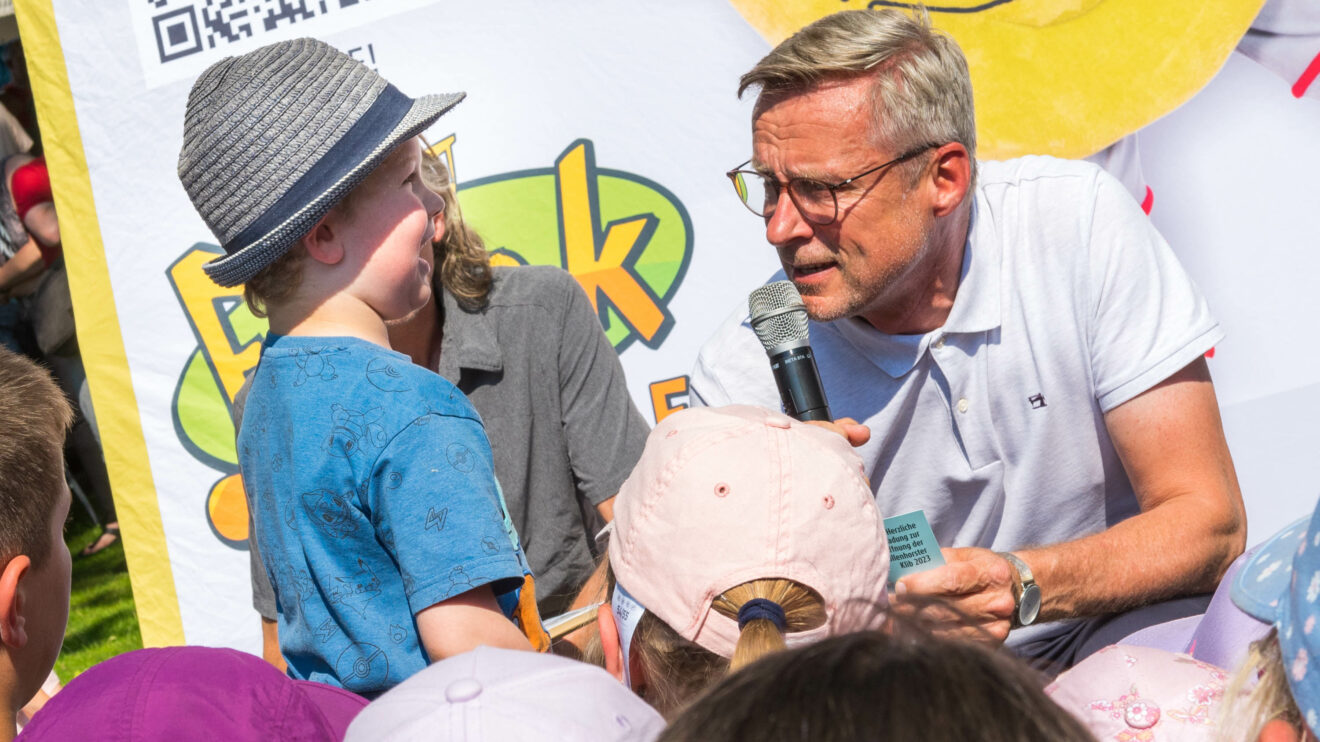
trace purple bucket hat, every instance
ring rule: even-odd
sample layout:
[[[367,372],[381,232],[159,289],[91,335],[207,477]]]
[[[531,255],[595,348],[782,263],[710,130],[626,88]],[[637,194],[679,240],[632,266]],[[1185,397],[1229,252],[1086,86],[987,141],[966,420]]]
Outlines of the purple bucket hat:
[[[78,739],[93,739],[111,742],[195,739],[254,740],[341,740],[350,722],[368,701],[348,691],[318,683],[291,679],[260,658],[231,649],[200,647],[170,647],[132,651],[102,662],[77,677],[51,699],[24,729],[19,739],[27,741]]]

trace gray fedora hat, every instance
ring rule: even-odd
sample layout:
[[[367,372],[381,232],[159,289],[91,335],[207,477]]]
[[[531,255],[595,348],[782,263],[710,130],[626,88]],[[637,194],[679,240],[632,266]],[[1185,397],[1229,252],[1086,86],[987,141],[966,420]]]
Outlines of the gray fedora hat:
[[[400,144],[417,135],[465,97],[463,92],[410,99],[373,70],[320,40],[304,38],[269,45],[237,57],[228,57],[207,68],[192,86],[187,105],[177,174],[195,207],[227,254],[204,265],[205,272],[221,287],[241,284],[275,261]]]

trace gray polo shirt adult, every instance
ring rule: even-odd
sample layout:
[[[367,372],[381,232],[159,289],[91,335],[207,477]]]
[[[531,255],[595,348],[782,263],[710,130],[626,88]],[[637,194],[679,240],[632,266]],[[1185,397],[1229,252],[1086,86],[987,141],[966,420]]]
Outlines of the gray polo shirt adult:
[[[630,399],[622,367],[580,285],[564,270],[544,266],[494,268],[494,281],[486,308],[475,312],[464,311],[448,292],[443,292],[443,336],[437,372],[466,394],[483,419],[493,450],[496,474],[535,577],[538,602],[543,617],[563,612],[595,566],[593,535],[601,524],[595,506],[615,495],[640,456],[650,428]],[[276,618],[274,594],[253,542],[252,574],[254,607],[266,618]],[[236,416],[241,416],[241,399],[235,403]]]

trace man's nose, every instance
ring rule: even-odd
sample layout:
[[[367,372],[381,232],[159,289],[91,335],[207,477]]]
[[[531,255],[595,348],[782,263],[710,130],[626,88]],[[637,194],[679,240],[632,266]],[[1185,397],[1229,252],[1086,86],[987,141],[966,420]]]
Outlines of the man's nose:
[[[782,189],[779,193],[774,212],[766,220],[766,236],[769,243],[777,246],[784,245],[799,239],[808,238],[813,234],[813,227],[803,216],[789,194],[787,189]]]

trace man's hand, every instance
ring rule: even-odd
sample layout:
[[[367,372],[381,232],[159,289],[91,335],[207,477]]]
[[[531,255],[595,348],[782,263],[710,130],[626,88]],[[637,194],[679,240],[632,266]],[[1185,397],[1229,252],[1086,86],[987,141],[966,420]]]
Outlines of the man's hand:
[[[947,563],[943,566],[904,576],[896,584],[892,607],[896,614],[916,618],[937,633],[984,641],[990,639],[1001,644],[1008,635],[1015,606],[1014,591],[1014,571],[1007,560],[985,548],[943,548],[942,553]]]
[[[846,417],[831,421],[808,421],[808,424],[815,425],[839,434],[845,438],[854,447],[858,447],[868,442],[871,434],[869,427],[859,423],[855,419]]]

